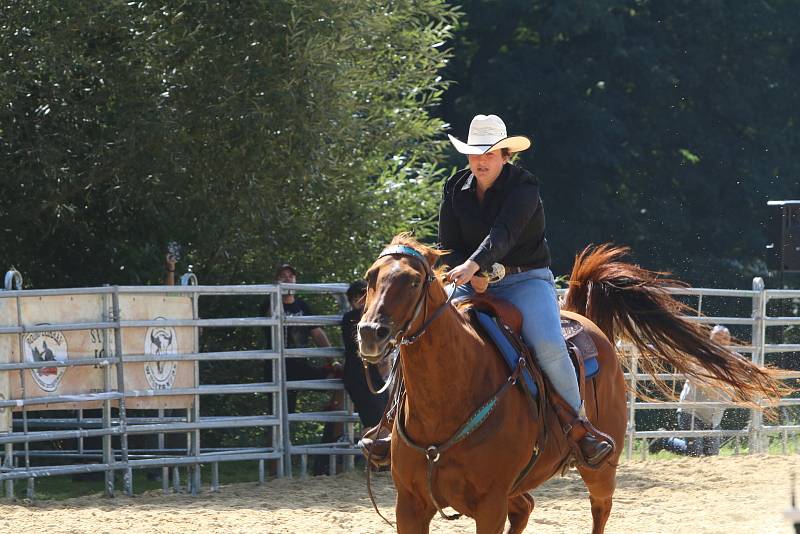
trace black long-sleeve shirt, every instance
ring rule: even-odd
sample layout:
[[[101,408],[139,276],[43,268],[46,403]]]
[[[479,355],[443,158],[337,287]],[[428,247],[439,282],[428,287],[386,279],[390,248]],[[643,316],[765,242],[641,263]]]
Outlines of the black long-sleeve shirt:
[[[481,271],[488,271],[493,263],[498,262],[508,266],[523,266],[531,268],[549,267],[551,259],[545,235],[545,217],[537,180],[530,172],[507,162],[494,184],[485,192],[483,202],[479,202],[476,192],[477,180],[468,168],[459,171],[446,181],[439,216],[439,240],[441,248],[452,251],[441,259],[445,264],[454,267],[470,259],[479,264]]]

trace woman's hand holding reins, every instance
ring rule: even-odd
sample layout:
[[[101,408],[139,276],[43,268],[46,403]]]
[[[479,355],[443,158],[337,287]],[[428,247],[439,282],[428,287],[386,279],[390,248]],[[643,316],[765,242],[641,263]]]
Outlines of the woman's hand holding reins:
[[[488,284],[488,280],[484,277],[480,276],[476,276],[480,269],[479,265],[474,260],[468,260],[450,270],[447,274],[449,280],[459,286],[467,283],[472,282],[473,289],[477,292],[484,292]]]

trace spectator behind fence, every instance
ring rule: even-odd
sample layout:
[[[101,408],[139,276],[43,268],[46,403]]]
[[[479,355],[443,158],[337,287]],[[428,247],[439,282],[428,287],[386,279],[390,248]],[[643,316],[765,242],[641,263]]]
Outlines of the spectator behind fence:
[[[285,381],[312,380],[341,377],[341,366],[338,361],[325,365],[315,365],[306,358],[285,358]],[[330,347],[331,343],[322,328],[318,326],[289,326],[284,329],[284,348],[302,348],[311,346],[311,339],[317,347]],[[282,294],[282,301],[284,316],[306,316],[313,315],[311,308],[303,299],[296,297],[292,290]],[[282,264],[276,272],[276,283],[297,283],[297,271],[291,264]],[[330,422],[325,424],[321,442],[330,443],[343,434],[343,424]],[[324,474],[328,471],[328,457],[317,456],[312,465],[312,470],[315,475]],[[332,394],[329,403],[324,407],[325,411],[339,410],[342,408],[343,394],[337,391]],[[295,413],[297,404],[298,390],[287,390],[287,405],[288,413]],[[266,361],[267,382],[272,380],[272,362]],[[266,301],[261,315],[269,316],[269,301]]]
[[[652,454],[664,449],[681,455],[702,456],[718,455],[720,448],[720,436],[707,436],[696,438],[683,438],[679,437],[665,438],[658,438],[651,443],[649,450]],[[707,407],[678,408],[677,412],[678,420],[678,430],[718,430],[726,408],[714,406]],[[731,400],[730,395],[718,386],[712,383],[708,383],[690,376],[686,381],[680,396],[680,402],[727,402]],[[722,346],[729,346],[731,339],[729,328],[717,324],[712,330],[710,336],[713,341]]]
[[[180,260],[181,248],[177,242],[172,241],[168,243],[165,259],[165,269],[166,273],[164,283],[164,285],[173,286],[175,285],[175,271],[177,262]]]
[[[385,409],[388,398],[387,392],[376,395],[371,392],[367,383],[362,361],[359,355],[356,339],[357,325],[361,318],[363,312],[366,283],[363,279],[350,284],[346,294],[352,309],[344,314],[341,328],[345,352],[344,375],[345,388],[352,401],[359,416],[364,430],[377,425],[381,418]],[[381,372],[376,366],[369,366],[368,370],[373,386],[377,389],[383,385],[383,379],[386,373]]]
[[[289,326],[284,329],[284,348],[301,348],[311,346],[311,339],[317,347],[330,347],[331,343],[320,326]],[[309,380],[331,378],[335,373],[334,366],[313,365],[307,358],[286,358],[286,381]],[[306,316],[313,315],[311,308],[303,299],[296,297],[292,290],[282,295],[283,308],[284,316]],[[276,283],[297,283],[297,270],[289,264],[282,264],[276,272]],[[289,390],[288,395],[288,413],[295,412],[298,391]],[[267,381],[272,380],[271,362],[267,362]],[[269,304],[267,300],[262,311],[262,315],[266,316],[270,315]]]

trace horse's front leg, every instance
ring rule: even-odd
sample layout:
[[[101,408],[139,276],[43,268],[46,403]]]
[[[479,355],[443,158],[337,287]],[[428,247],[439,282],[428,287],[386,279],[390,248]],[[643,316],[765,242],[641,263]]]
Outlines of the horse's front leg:
[[[529,520],[529,518],[534,508],[534,500],[532,496],[527,493],[523,493],[514,497],[508,498],[508,515],[509,523],[503,534],[522,534]]]
[[[397,489],[396,508],[395,506],[397,529],[398,534],[428,534],[430,523],[437,510],[423,499],[399,487]]]
[[[508,514],[508,499],[504,493],[498,493],[496,497],[484,499],[477,508],[474,518],[476,523],[476,534],[502,534]]]

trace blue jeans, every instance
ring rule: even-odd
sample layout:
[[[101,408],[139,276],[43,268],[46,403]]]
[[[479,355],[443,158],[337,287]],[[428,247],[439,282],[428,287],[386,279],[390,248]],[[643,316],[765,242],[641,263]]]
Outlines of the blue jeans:
[[[720,445],[720,438],[715,436],[710,437],[690,438],[679,438],[677,437],[667,438],[664,443],[665,449],[678,454],[694,456],[705,456],[719,455]],[[681,411],[678,414],[678,430],[711,430],[714,428],[700,419],[692,416],[691,412]]]
[[[525,342],[534,349],[536,360],[556,390],[577,413],[580,406],[580,395],[574,368],[570,359],[560,328],[560,313],[553,275],[549,268],[541,268],[505,276],[502,280],[489,286],[487,292],[511,302],[519,309],[523,317],[522,335]],[[470,295],[474,292],[470,284],[456,288],[454,298]]]

